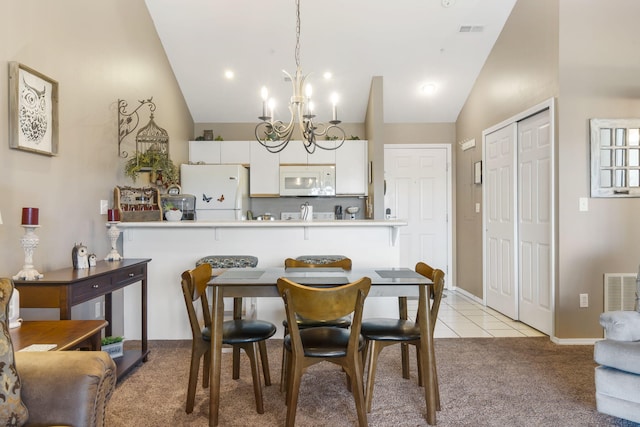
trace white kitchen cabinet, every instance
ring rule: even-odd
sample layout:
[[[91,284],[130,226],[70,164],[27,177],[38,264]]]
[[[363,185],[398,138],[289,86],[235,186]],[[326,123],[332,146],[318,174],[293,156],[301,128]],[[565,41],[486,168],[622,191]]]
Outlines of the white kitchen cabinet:
[[[313,154],[307,154],[308,164],[336,164],[336,150],[324,150],[317,147]],[[327,147],[335,147],[335,141],[320,141],[320,144]]]
[[[241,164],[248,165],[250,162],[250,141],[189,141],[189,163],[195,163],[218,164]]]
[[[290,141],[286,148],[280,152],[280,164],[335,164],[336,155],[334,150],[325,150],[317,148],[312,154],[309,154],[304,147],[302,141],[298,140]],[[322,146],[335,147],[335,142],[333,141],[321,141]]]
[[[251,141],[220,141],[220,164],[241,164],[246,165],[250,164],[251,154]]]
[[[250,179],[250,197],[273,197],[279,195],[279,155],[276,153],[271,153],[257,141],[250,141],[250,169],[249,173]]]
[[[364,140],[346,140],[340,148],[335,150],[336,178],[336,195],[367,195],[368,183],[368,157],[367,153],[368,147],[368,141]]]
[[[220,164],[220,159],[221,149],[220,151],[221,141],[189,141],[189,162],[192,163]]]
[[[284,150],[279,153],[279,164],[307,164],[307,153],[300,140],[295,140],[288,143]]]

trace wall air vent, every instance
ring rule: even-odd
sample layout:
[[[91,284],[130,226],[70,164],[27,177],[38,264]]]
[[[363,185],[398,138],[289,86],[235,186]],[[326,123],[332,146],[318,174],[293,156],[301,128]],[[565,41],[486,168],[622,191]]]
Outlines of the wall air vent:
[[[604,311],[626,311],[635,309],[636,277],[636,273],[604,273]]]
[[[459,31],[461,33],[476,33],[483,32],[484,30],[484,26],[478,25],[462,25],[464,26],[460,26]]]

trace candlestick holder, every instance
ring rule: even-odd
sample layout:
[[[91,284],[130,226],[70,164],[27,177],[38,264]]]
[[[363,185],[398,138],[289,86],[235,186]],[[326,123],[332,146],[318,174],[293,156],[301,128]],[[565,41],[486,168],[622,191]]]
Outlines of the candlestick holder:
[[[24,264],[21,271],[16,274],[13,278],[15,280],[35,280],[43,278],[43,274],[41,274],[33,267],[33,253],[39,242],[39,238],[35,233],[35,229],[39,227],[38,225],[22,225],[26,232],[20,240],[25,256]]]
[[[111,244],[111,250],[107,256],[105,257],[105,261],[118,261],[124,259],[118,252],[116,247],[117,245],[117,241],[121,232],[117,225],[120,221],[109,221],[108,224],[109,228],[107,231],[107,235],[110,240]]]

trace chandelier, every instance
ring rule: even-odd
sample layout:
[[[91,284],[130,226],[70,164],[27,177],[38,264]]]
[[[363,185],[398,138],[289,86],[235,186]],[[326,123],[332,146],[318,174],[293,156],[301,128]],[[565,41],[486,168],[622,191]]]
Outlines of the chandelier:
[[[294,134],[295,127],[299,130],[305,150],[311,154],[318,148],[325,150],[334,150],[340,148],[345,140],[345,131],[337,125],[341,123],[337,118],[337,95],[332,95],[332,119],[328,125],[314,122],[313,105],[311,101],[312,90],[309,84],[305,85],[306,76],[302,74],[300,63],[300,0],[296,0],[296,34],[295,57],[296,69],[294,77],[284,70],[284,74],[292,81],[293,94],[288,107],[291,115],[290,121],[286,125],[283,121],[274,119],[273,100],[269,100],[266,87],[262,87],[262,116],[258,117],[261,121],[255,128],[255,134],[257,141],[271,153],[277,153],[285,149]],[[326,137],[326,142],[318,141],[316,137]],[[334,144],[327,144],[330,140]]]

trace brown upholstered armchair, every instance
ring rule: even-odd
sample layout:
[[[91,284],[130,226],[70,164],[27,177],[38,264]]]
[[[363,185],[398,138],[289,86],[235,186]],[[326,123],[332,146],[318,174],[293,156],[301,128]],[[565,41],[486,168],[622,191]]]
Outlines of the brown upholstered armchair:
[[[115,388],[116,378],[116,365],[106,352],[94,351],[14,352],[7,324],[8,305],[13,289],[12,279],[0,278],[0,380],[2,384],[0,391],[0,424],[5,425],[49,426],[53,425],[103,427],[105,423],[105,412],[107,403]]]

